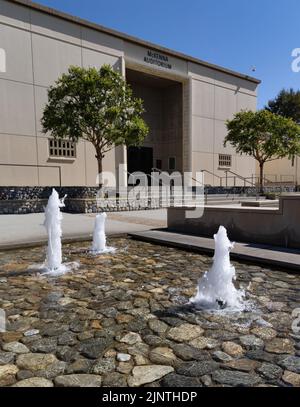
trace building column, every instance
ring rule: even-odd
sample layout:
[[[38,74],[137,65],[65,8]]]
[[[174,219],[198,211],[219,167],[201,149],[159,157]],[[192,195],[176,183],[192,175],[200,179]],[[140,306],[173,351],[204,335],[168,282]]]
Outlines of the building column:
[[[183,138],[182,142],[183,158],[183,163],[182,168],[183,172],[189,172],[193,173],[192,152],[192,135],[193,137],[192,130],[192,78],[189,76],[188,80],[183,83]]]
[[[115,166],[116,184],[117,188],[120,187],[127,187],[127,148],[124,144],[119,146],[115,147]],[[125,61],[124,56],[120,58],[121,69],[121,73],[124,79],[126,76]]]

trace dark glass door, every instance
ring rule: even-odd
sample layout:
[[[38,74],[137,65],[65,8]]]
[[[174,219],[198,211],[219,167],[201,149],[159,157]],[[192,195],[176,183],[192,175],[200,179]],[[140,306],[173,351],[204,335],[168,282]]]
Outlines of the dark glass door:
[[[127,162],[128,172],[131,173],[138,171],[142,172],[148,175],[152,173],[151,172],[153,167],[153,148],[149,147],[129,147],[127,150]],[[148,183],[149,181],[149,175],[148,177]]]

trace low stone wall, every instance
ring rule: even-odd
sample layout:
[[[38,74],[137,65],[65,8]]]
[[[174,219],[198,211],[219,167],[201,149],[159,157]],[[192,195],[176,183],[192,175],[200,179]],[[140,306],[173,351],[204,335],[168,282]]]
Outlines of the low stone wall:
[[[103,199],[85,198],[87,199],[66,199],[65,203],[66,207],[64,208],[66,212],[75,213],[97,213],[105,211],[105,212],[124,211],[137,210],[152,209],[156,209],[160,207],[159,200],[153,201],[151,207],[149,207],[148,199],[132,200],[123,199],[125,200],[108,199],[103,198]]]
[[[0,187],[0,201],[7,200],[27,200],[48,199],[52,191],[52,187],[19,187],[11,186],[9,187]],[[79,198],[96,197],[97,193],[99,189],[96,187],[57,187],[53,187],[57,190],[60,196],[67,194],[69,198]]]
[[[300,194],[286,194],[279,197],[279,209],[273,208],[252,208],[240,207],[236,208],[220,207],[205,207],[203,215],[198,218],[186,218],[186,210],[191,211],[191,208],[168,208],[168,230],[208,237],[212,237],[217,231],[220,225],[226,227],[230,239],[235,241],[275,245],[290,248],[300,248]]]
[[[45,207],[47,203],[47,199],[29,199],[25,200],[0,200],[0,214],[24,214],[33,213],[44,212],[44,207]]]
[[[101,199],[97,198],[97,194],[99,191],[98,187],[82,187],[55,187],[61,197],[67,195],[65,211],[75,213],[94,213],[104,211],[136,210],[141,209],[155,209],[161,206],[159,199],[152,200],[151,207],[146,199],[136,200],[118,200],[105,198]],[[9,187],[0,187],[0,214],[21,214],[28,213],[43,212],[46,203],[52,191],[52,187],[18,187],[13,186]],[[204,191],[209,194],[239,194],[243,193],[250,196],[255,194],[255,188],[247,187],[211,187],[207,186]],[[105,190],[111,197],[115,190],[114,188],[106,188]]]

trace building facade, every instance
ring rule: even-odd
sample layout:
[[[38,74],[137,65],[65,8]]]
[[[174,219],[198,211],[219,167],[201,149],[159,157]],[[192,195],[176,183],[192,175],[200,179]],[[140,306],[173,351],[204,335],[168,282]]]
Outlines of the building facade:
[[[217,185],[225,181],[225,169],[245,177],[256,176],[255,162],[252,158],[238,155],[231,146],[223,147],[226,130],[225,121],[242,109],[256,109],[257,79],[226,69],[79,19],[25,0],[0,0],[0,55],[2,63],[0,67],[0,186],[41,186],[83,186],[92,187],[96,185],[97,165],[93,146],[84,140],[74,145],[67,141],[54,142],[49,134],[43,134],[40,121],[47,98],[47,89],[70,65],[99,67],[105,63],[120,71],[131,85],[135,94],[144,100],[145,119],[151,129],[141,149],[118,147],[108,153],[104,160],[104,170],[116,173],[120,163],[131,172],[139,170],[149,173],[153,167],[166,171],[205,171],[205,184]],[[125,170],[121,175],[121,184],[126,184],[127,174]],[[228,185],[233,182],[229,174]]]

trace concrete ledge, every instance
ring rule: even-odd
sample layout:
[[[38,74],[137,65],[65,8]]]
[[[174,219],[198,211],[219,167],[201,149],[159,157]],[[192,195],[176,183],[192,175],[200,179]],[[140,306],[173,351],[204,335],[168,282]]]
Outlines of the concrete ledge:
[[[168,208],[168,229],[177,232],[198,235],[205,237],[212,237],[217,231],[220,225],[223,225],[227,230],[231,240],[250,243],[266,244],[282,247],[300,249],[300,194],[287,194],[281,196],[279,200],[279,208],[265,207],[234,207],[222,206],[224,207],[208,206],[204,207],[203,215],[195,218],[186,217],[186,210],[191,216],[193,208]]]
[[[261,265],[265,265],[288,270],[300,272],[300,250],[289,249],[267,245],[263,245],[244,243],[235,243],[235,246],[231,253],[231,258],[237,260],[249,262]],[[210,238],[201,237],[179,233],[171,232],[166,229],[162,229],[160,230],[153,230],[142,232],[138,232],[130,233],[129,236],[134,239],[156,244],[163,245],[196,252],[206,254],[212,256],[214,252],[214,240]]]
[[[279,200],[259,200],[257,201],[245,201],[241,202],[241,206],[244,207],[279,207]]]

